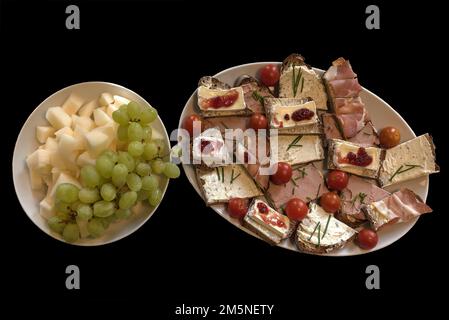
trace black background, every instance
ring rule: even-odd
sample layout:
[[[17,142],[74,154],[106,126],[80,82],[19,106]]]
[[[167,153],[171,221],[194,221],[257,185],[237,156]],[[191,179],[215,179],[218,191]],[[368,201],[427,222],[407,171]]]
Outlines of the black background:
[[[444,81],[437,77],[447,67],[442,58],[446,54],[441,43],[448,35],[443,31],[445,13],[438,3],[427,2],[416,5],[406,2],[395,7],[379,1],[367,2],[275,1],[265,4],[260,1],[245,2],[113,1],[73,1],[81,10],[81,30],[65,29],[65,3],[60,1],[43,2],[1,1],[1,129],[7,152],[2,157],[2,210],[2,274],[1,287],[11,300],[29,301],[42,299],[46,302],[82,300],[95,303],[106,309],[144,309],[147,316],[173,317],[174,308],[182,303],[200,305],[232,303],[276,304],[274,313],[280,317],[328,312],[346,313],[358,306],[368,306],[380,312],[391,305],[403,310],[402,298],[414,307],[436,311],[438,292],[447,285],[446,222],[444,172],[448,162],[445,157],[446,131],[443,114],[447,104]],[[165,198],[155,215],[139,230],[121,241],[100,247],[76,247],[56,241],[44,234],[26,217],[15,195],[11,174],[11,161],[15,140],[22,125],[32,110],[51,93],[74,83],[97,80],[118,83],[135,91],[156,107],[168,130],[176,128],[183,106],[194,89],[199,78],[242,63],[281,60],[292,52],[300,52],[311,65],[326,69],[335,58],[342,56],[349,58],[362,84],[383,98],[397,110],[418,134],[431,132],[438,148],[438,161],[444,173],[432,176],[428,202],[435,212],[422,218],[408,234],[389,247],[367,255],[341,258],[309,256],[269,246],[232,226],[206,207],[184,176],[171,182]],[[81,268],[81,291],[68,291],[65,287],[65,266],[75,264]],[[365,267],[374,263],[381,268],[381,291],[365,289]],[[380,6],[381,30],[365,29],[365,7],[372,3]],[[424,303],[424,298],[431,298],[431,304]]]

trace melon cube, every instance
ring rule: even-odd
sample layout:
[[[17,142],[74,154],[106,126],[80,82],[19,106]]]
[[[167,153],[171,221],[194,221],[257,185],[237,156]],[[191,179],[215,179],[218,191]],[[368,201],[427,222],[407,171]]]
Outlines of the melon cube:
[[[46,114],[46,118],[53,127],[57,130],[58,130],[64,127],[70,127],[71,125],[71,117],[60,107],[52,107],[47,110]]]

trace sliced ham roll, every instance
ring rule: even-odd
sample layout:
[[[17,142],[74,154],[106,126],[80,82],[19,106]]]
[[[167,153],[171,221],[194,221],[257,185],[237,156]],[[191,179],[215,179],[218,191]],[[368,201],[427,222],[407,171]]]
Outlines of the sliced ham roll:
[[[357,77],[357,74],[354,73],[350,64],[349,60],[345,60],[345,59],[341,57],[334,61],[332,65],[324,75],[324,79],[327,81],[339,80],[344,79],[352,79]]]
[[[362,89],[357,79],[344,79],[340,80],[335,80],[328,82],[328,87],[332,97],[335,98],[341,98],[358,97]]]
[[[350,226],[355,227],[366,221],[366,217],[362,210],[362,206],[371,204],[373,202],[378,201],[390,195],[390,193],[376,186],[373,180],[363,178],[351,175],[346,188],[342,190],[341,194],[342,204],[340,212],[338,213],[336,217]]]
[[[422,199],[411,190],[404,188],[379,201],[374,202],[369,205],[362,206],[362,209],[374,229],[377,230],[385,225],[409,221],[423,214],[432,212],[432,209],[422,201]]]

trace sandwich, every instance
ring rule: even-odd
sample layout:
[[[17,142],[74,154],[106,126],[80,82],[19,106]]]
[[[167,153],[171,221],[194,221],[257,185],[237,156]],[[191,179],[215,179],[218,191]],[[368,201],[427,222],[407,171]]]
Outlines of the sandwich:
[[[323,160],[324,158],[324,150],[321,136],[317,135],[304,135],[300,134],[295,136],[289,135],[277,135],[277,146],[274,140],[275,136],[271,136],[270,147],[271,151],[272,163],[279,162],[285,162],[291,165],[296,165]]]
[[[238,78],[234,86],[241,86],[243,90],[245,102],[247,106],[252,112],[257,113],[265,113],[264,98],[273,98],[273,95],[269,89],[255,78],[251,76],[245,75]]]

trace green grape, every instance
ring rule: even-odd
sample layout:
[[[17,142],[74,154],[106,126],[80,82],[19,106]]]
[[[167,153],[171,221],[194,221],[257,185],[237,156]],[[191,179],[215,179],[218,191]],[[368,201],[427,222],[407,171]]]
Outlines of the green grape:
[[[105,156],[108,157],[115,165],[118,161],[118,157],[117,153],[111,150],[105,150],[101,155],[101,156]]]
[[[55,204],[56,209],[57,211],[62,213],[69,214],[71,211],[71,206],[70,204],[65,202],[58,199],[56,199]]]
[[[122,104],[119,108],[119,109],[125,111],[123,112],[127,112],[127,104]]]
[[[127,111],[126,111],[122,109],[118,109],[112,113],[112,117],[114,121],[121,125],[127,125],[129,121],[129,117],[128,116]]]
[[[135,122],[133,122],[129,124],[128,129],[128,139],[131,141],[141,141],[143,137],[143,130],[140,124]]]
[[[118,209],[115,214],[115,216],[119,219],[126,219],[130,217],[132,213],[133,212],[129,209]]]
[[[128,209],[132,207],[135,203],[137,199],[137,193],[133,191],[128,191],[121,195],[119,202],[119,208],[122,209]]]
[[[83,202],[77,201],[75,202],[70,205],[70,209],[73,211],[77,211],[78,207],[83,204],[81,203]]]
[[[100,175],[104,178],[108,179],[111,178],[113,169],[115,164],[114,163],[108,156],[104,155],[101,155],[96,161],[96,169]]]
[[[143,124],[147,124],[153,122],[157,117],[157,112],[154,108],[150,107],[146,107],[141,111],[140,118],[140,123]]]
[[[116,193],[117,191],[115,186],[111,183],[105,183],[107,184],[103,184],[100,190],[100,193],[102,197],[105,201],[111,201],[116,198]]]
[[[144,150],[144,145],[139,141],[133,141],[129,143],[128,148],[128,152],[131,156],[136,157],[138,157],[142,155]]]
[[[136,192],[140,190],[142,186],[141,178],[136,174],[134,173],[130,173],[127,177],[127,185],[131,191],[136,191]]]
[[[100,175],[97,171],[95,167],[91,165],[86,165],[81,169],[80,174],[81,179],[82,183],[85,187],[92,188],[93,188],[99,185],[100,181]]]
[[[90,220],[87,225],[87,229],[90,235],[91,235],[94,237],[99,237],[104,233],[105,229],[100,219],[96,218],[94,218]]]
[[[84,204],[82,204],[78,206],[77,211],[77,217],[78,217],[83,220],[88,220],[92,217],[93,213],[92,207],[90,205]]]
[[[115,206],[113,202],[110,202],[101,200],[93,204],[93,214],[94,216],[102,218],[107,217],[111,215],[115,212]]]
[[[157,155],[158,153],[158,149],[157,145],[153,142],[147,142],[149,143],[145,143],[144,148],[143,154],[143,158],[146,160],[150,160],[154,159]]]
[[[66,212],[62,212],[60,211],[56,213],[56,216],[66,222],[71,220],[72,216],[71,218],[71,211]]]
[[[156,176],[152,175],[148,176],[146,176],[142,178],[142,189],[144,190],[151,191],[157,188],[159,184],[158,178]]]
[[[100,200],[100,196],[99,192],[97,188],[82,188],[79,193],[79,198],[82,203],[86,204],[90,204]]]
[[[74,242],[78,240],[80,236],[79,229],[78,225],[75,223],[70,223],[65,226],[65,227],[62,234],[63,239],[68,242]]]
[[[142,125],[143,133],[143,138],[144,142],[151,142],[152,134],[152,130],[151,126],[147,125],[143,126]]]
[[[154,139],[153,141],[156,145],[158,149],[158,156],[161,156],[159,157],[166,155],[167,151],[166,150],[166,146],[164,141],[160,139]]]
[[[152,172],[157,174],[161,174],[164,171],[165,167],[165,163],[160,159],[154,159],[156,160],[152,160],[151,163]]]
[[[180,175],[180,171],[179,167],[175,164],[170,162],[166,162],[165,165],[163,172],[165,176],[166,176],[169,178],[178,178]]]
[[[128,139],[128,125],[122,126],[124,125],[119,125],[118,129],[117,130],[117,136],[120,141],[127,141]]]
[[[64,220],[57,216],[53,216],[49,218],[47,222],[50,229],[55,232],[60,234],[61,233],[62,233],[64,229],[66,224],[64,221]]]
[[[150,194],[150,192],[146,190],[141,189],[141,190],[137,192],[137,202],[142,201],[148,199],[148,198]]]
[[[133,121],[137,121],[140,119],[141,111],[141,106],[137,103],[133,101],[131,101],[127,106],[127,114],[130,120]]]
[[[110,224],[110,220],[108,219],[109,217],[105,218],[98,218],[102,224],[105,230],[106,229],[108,228]]]
[[[126,165],[124,164],[118,163],[120,164],[115,165],[112,172],[112,182],[115,186],[119,188],[123,186],[126,182],[126,180],[128,173],[128,169]]]
[[[78,199],[78,194],[79,190],[75,185],[68,183],[62,183],[57,186],[56,193],[56,199],[57,199],[70,204],[76,202]]]
[[[148,199],[149,202],[151,206],[155,206],[159,204],[161,200],[162,197],[162,193],[160,189],[159,188],[155,188],[157,189],[152,190]]]
[[[119,151],[118,160],[119,164],[123,164],[127,167],[128,171],[129,172],[133,172],[135,167],[135,161],[133,157],[129,154],[126,152],[121,151],[120,153]]]
[[[151,171],[151,167],[148,163],[142,162],[140,162],[136,167],[135,172],[142,177],[149,175]]]

